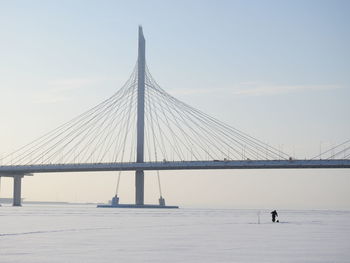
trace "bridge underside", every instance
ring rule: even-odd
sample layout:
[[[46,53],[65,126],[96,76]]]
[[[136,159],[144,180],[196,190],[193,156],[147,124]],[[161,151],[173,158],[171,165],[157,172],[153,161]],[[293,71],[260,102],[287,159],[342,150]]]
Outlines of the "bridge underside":
[[[0,167],[0,176],[33,173],[52,173],[75,172],[86,172],[109,171],[127,171],[150,170],[199,170],[222,169],[319,169],[326,169],[324,168],[333,169],[350,168],[350,160],[346,159],[339,159],[335,160],[263,160],[219,161],[191,161],[169,162],[149,162],[139,163],[135,162],[125,163],[105,163],[83,164],[56,164],[34,165],[1,166]]]

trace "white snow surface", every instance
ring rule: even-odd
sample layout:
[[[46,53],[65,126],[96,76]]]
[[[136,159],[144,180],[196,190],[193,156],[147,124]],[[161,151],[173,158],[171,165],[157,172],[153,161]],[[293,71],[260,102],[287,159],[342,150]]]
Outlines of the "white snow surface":
[[[270,211],[261,210],[259,225],[258,222],[258,210],[218,209],[177,209],[173,210],[151,209],[131,209],[99,208],[89,205],[27,205],[20,207],[0,206],[0,263],[15,262],[37,263],[42,262],[179,262],[316,262],[350,262],[350,211],[278,210],[280,223],[272,223]]]

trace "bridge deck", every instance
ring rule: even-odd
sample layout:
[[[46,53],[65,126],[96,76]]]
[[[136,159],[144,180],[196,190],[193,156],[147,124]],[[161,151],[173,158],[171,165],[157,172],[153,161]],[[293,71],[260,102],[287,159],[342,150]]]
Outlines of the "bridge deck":
[[[218,161],[185,161],[163,162],[151,162],[137,163],[133,162],[129,163],[104,163],[82,164],[54,164],[32,165],[24,165],[0,166],[0,176],[15,174],[42,173],[82,172],[107,171],[124,171],[147,170],[192,170],[215,169],[292,169],[343,168],[350,168],[350,159],[338,159],[336,160],[262,160]]]

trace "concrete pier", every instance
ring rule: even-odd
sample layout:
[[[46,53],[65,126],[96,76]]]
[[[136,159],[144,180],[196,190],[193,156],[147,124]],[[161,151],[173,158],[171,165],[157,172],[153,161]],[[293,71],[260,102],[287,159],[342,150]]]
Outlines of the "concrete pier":
[[[142,170],[137,170],[135,173],[135,204],[139,205],[143,205],[144,203],[144,171]]]
[[[13,188],[13,206],[21,206],[21,184],[23,176],[24,175],[15,175],[17,176],[13,176],[14,181]]]
[[[34,174],[28,173],[0,173],[0,177],[12,177],[13,179],[13,206],[21,206],[22,197],[21,196],[21,188],[22,178],[25,176],[31,176]]]

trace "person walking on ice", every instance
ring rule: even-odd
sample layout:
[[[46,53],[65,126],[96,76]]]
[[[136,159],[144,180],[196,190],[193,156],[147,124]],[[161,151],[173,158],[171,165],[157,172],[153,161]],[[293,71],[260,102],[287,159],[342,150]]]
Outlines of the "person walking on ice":
[[[275,210],[271,212],[272,218],[272,222],[275,222],[276,220],[276,217],[278,217],[278,214],[276,210]],[[278,220],[276,221],[278,222],[280,221]]]

